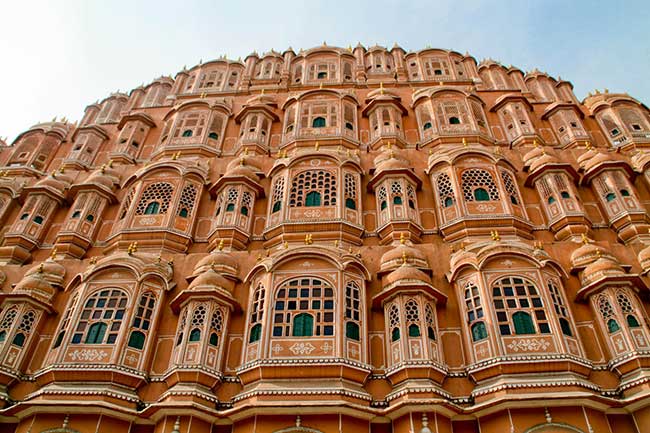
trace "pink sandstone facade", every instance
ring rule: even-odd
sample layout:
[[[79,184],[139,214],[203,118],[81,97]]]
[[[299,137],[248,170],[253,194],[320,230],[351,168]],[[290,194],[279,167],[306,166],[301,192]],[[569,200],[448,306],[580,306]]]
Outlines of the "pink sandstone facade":
[[[325,45],[307,50],[251,54],[242,62],[220,58],[89,105],[79,124],[61,120],[37,124],[9,143],[0,143],[0,431],[22,433],[348,433],[507,433],[575,432],[640,433],[650,431],[650,277],[650,111],[631,96],[602,91],[577,101],[569,82],[445,50],[429,49],[408,53],[398,46],[342,49]]]

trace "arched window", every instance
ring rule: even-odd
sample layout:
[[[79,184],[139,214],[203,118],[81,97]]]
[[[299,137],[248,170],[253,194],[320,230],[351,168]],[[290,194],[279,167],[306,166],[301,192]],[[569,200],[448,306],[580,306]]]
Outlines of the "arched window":
[[[389,311],[389,327],[391,331],[391,341],[394,342],[400,340],[400,327],[399,329],[400,324],[399,309],[396,304],[391,304]]]
[[[438,195],[441,203],[445,208],[453,205],[454,201],[454,193],[452,185],[451,180],[448,174],[442,173],[437,177],[436,182]]]
[[[90,214],[86,216],[86,220],[89,222],[92,222],[94,220],[94,216],[91,214]]]
[[[566,191],[561,191],[560,194],[563,199],[567,199],[571,198],[570,194]]]
[[[273,337],[294,336],[329,336],[334,335],[334,290],[328,283],[318,278],[309,277],[307,278],[297,278],[284,283],[280,287],[276,292],[274,308],[273,327]]]
[[[505,190],[509,197],[512,204],[517,205],[519,204],[518,193],[515,182],[510,174],[507,171],[503,170],[501,172],[502,179],[504,183]]]
[[[607,202],[610,202],[616,199],[616,195],[613,193],[611,192],[606,194],[605,198]]]
[[[76,219],[80,217],[81,213],[80,211],[75,211],[72,216],[73,219]]]
[[[54,343],[53,348],[58,348],[61,344],[65,335],[70,319],[71,314],[75,310],[78,298],[78,294],[75,294],[71,302],[66,310],[59,329],[59,332]]]
[[[19,311],[14,307],[7,310],[1,323],[0,324],[0,344],[5,341],[7,332],[11,329]]]
[[[628,295],[620,291],[616,295],[616,299],[618,304],[622,311],[625,317],[628,327],[633,328],[640,327],[640,324],[636,317],[637,312],[633,306],[632,302]]]
[[[549,196],[548,200],[548,204],[552,204],[556,202],[556,200],[553,196]]]
[[[354,210],[356,209],[356,204],[353,198],[346,198],[345,203],[346,208]]]
[[[136,310],[132,325],[132,332],[129,338],[128,346],[138,349],[143,349],[146,335],[150,330],[156,302],[156,298],[154,294],[150,292],[145,292],[140,298],[138,306]]]
[[[548,280],[547,285],[555,310],[559,319],[560,327],[564,335],[569,336],[573,336],[572,327],[570,323],[570,319],[568,311],[562,295],[558,287],[558,284],[552,280]]]
[[[272,208],[272,213],[280,211],[282,206],[283,193],[284,189],[284,178],[278,178],[274,185],[273,189],[272,202],[273,203]]]
[[[128,301],[128,298],[125,292],[119,289],[107,289],[96,292],[86,300],[72,338],[71,344],[78,344],[84,342],[87,344],[111,344],[115,343],[119,334],[120,327],[124,317]]]
[[[394,196],[393,199],[393,204],[397,205],[401,205],[402,203],[402,198],[399,196]]]
[[[174,189],[171,183],[164,182],[159,182],[148,185],[143,192],[136,208],[136,215],[155,214],[166,214],[171,200]],[[153,203],[158,204],[156,205],[149,206]]]
[[[427,329],[427,337],[431,340],[436,340],[435,329],[435,321],[434,317],[435,317],[433,309],[430,304],[426,304],[425,309],[425,318]]]
[[[511,321],[514,326],[515,334],[527,334],[536,333],[535,322],[540,333],[545,334],[550,333],[550,328],[540,294],[535,286],[529,281],[519,277],[505,277],[495,282],[492,287],[493,302],[501,335],[512,335]]]
[[[37,216],[32,220],[37,224],[41,225],[43,221],[43,217],[41,216]]]
[[[626,189],[621,189],[620,192],[623,197],[629,197],[630,195],[629,191]]]
[[[457,125],[461,123],[459,118],[454,116],[453,116],[449,118],[449,124],[453,125]]]
[[[472,337],[472,341],[479,341],[484,339],[488,336],[486,327],[484,322],[478,322],[474,324],[473,324],[471,328]]]
[[[185,218],[189,217],[193,209],[198,193],[196,186],[188,183],[184,186],[182,190],[181,195],[178,206],[178,216]]]
[[[620,330],[620,328],[618,324],[615,319],[609,319],[607,323],[608,330],[611,334]]]
[[[418,302],[414,299],[409,299],[405,305],[405,311],[406,321],[408,332],[408,337],[418,337],[421,335],[420,328],[420,307]]]
[[[432,123],[430,122],[425,122],[423,126],[423,130],[427,130],[432,128]]]
[[[315,191],[310,191],[306,196],[305,202],[305,206],[309,207],[314,206],[320,206],[321,204],[321,197],[320,193]]]
[[[337,185],[336,178],[331,172],[323,170],[308,170],[300,173],[293,178],[289,198],[289,207],[316,206],[332,206],[336,205],[336,191]]]
[[[159,203],[154,201],[155,202],[150,202],[145,209],[144,214],[147,215],[152,215],[157,214],[159,213],[160,205]]]
[[[515,332],[515,334],[519,335],[526,334],[535,334],[535,329],[532,318],[528,313],[519,311],[512,315]]]
[[[361,307],[360,294],[361,290],[355,282],[351,281],[346,284],[345,293],[345,309],[346,329],[346,337],[358,341],[360,340],[359,332],[360,328],[359,324],[361,319],[360,314]]]
[[[208,134],[208,138],[215,140],[218,140],[219,136],[219,134],[215,132],[211,132]]]
[[[219,345],[220,337],[221,337],[224,325],[224,317],[223,313],[221,309],[218,308],[213,311],[210,324],[210,334],[208,344],[216,347]]]
[[[293,327],[293,331],[292,336],[300,337],[305,336],[313,336],[313,330],[314,320],[312,314],[302,313],[294,316]]]
[[[273,205],[272,210],[273,213],[278,212],[280,209],[281,211],[281,202],[279,201],[275,201]]]
[[[207,308],[205,304],[201,304],[196,306],[193,312],[191,320],[190,327],[189,342],[197,342],[201,340],[201,331],[205,324],[207,313]]]
[[[326,119],[322,117],[317,117],[313,119],[312,123],[312,127],[315,128],[321,128],[326,126]]]
[[[191,137],[193,135],[193,131],[191,130],[184,130],[182,134],[183,137]]]
[[[261,331],[262,327],[259,323],[254,325],[251,329],[249,339],[249,343],[252,343],[260,340],[261,336]]]
[[[345,207],[349,209],[356,210],[357,183],[354,175],[350,173],[346,173],[344,177],[344,182],[345,190],[344,188],[345,203]]]
[[[24,313],[22,317],[16,333],[11,344],[21,347],[23,347],[26,338],[30,333],[35,323],[36,319],[36,313],[32,309]]]
[[[463,172],[461,176],[461,181],[464,199],[469,202],[474,201],[480,201],[489,200],[494,201],[499,200],[499,192],[491,173],[482,169],[468,169]],[[480,192],[476,192],[476,190],[480,190]]]

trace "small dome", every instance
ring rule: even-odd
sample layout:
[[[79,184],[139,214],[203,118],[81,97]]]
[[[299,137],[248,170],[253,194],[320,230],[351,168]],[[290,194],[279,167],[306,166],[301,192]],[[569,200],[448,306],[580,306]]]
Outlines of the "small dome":
[[[86,184],[98,184],[106,188],[112,192],[119,183],[119,176],[118,171],[110,167],[105,166],[98,170],[92,173],[83,183]]]
[[[218,273],[211,269],[202,274],[192,281],[188,288],[190,291],[195,290],[208,289],[212,289],[216,288],[225,290],[231,293],[234,287],[234,283],[230,281]]]
[[[602,257],[597,260],[586,267],[583,272],[582,277],[582,284],[585,285],[590,284],[600,279],[612,276],[625,274],[625,272],[616,259],[609,257]]]
[[[69,188],[71,181],[66,175],[57,173],[52,173],[52,174],[37,182],[33,187],[45,188],[53,190],[61,194],[64,194],[66,189]]]
[[[38,274],[32,274],[24,277],[13,289],[13,293],[24,293],[44,300],[49,302],[56,293],[55,287],[46,279],[44,275]]]
[[[638,260],[641,265],[644,272],[648,272],[650,269],[650,244],[643,249],[639,252],[638,256]]]
[[[388,285],[394,284],[403,281],[418,281],[427,285],[431,285],[431,280],[427,274],[416,268],[410,265],[405,264],[399,267],[386,276],[385,280]]]
[[[218,272],[228,275],[236,276],[238,267],[236,259],[228,252],[217,250],[203,258],[195,265],[193,275],[196,276],[209,270],[212,269]]]
[[[259,177],[256,173],[260,171],[259,167],[253,164],[253,157],[246,157],[242,156],[241,158],[235,159],[228,164],[225,172],[224,177],[238,177],[243,176],[248,178],[252,180],[257,183],[260,181]]]
[[[38,276],[39,278],[43,278],[51,284],[60,285],[63,283],[66,271],[65,267],[61,264],[49,258],[45,261],[33,267],[25,273],[25,276]]]
[[[397,170],[409,168],[410,164],[408,160],[401,155],[401,152],[397,152],[391,149],[392,150],[387,150],[381,153],[375,158],[374,163],[376,169],[376,173],[392,170]]]
[[[391,248],[390,250],[383,254],[380,260],[382,271],[392,270],[395,269],[403,264],[405,258],[407,263],[419,268],[428,268],[429,266],[425,255],[417,248],[403,244],[401,244],[396,248]]]
[[[544,150],[543,148],[539,146],[535,146],[523,156],[524,166],[530,166],[533,161],[534,160],[538,158],[544,154]]]
[[[606,250],[593,243],[584,243],[571,254],[571,262],[573,269],[582,269],[602,257],[614,258],[606,252]]]
[[[551,155],[546,153],[544,153],[539,157],[530,162],[530,172],[534,172],[540,168],[548,164],[553,164],[558,162],[558,159]]]
[[[601,163],[606,162],[612,161],[612,156],[602,152],[587,152],[578,158],[578,162],[581,168],[586,172],[590,170],[594,167]],[[585,157],[584,159],[580,159],[585,155],[590,155],[590,157]]]

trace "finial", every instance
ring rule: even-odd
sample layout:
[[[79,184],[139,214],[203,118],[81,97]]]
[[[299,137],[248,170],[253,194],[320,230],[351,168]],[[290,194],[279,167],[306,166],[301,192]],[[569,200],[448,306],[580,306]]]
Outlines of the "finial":
[[[304,241],[306,245],[311,245],[313,243],[312,238],[312,234],[307,234],[305,235],[305,239]]]
[[[98,257],[94,256],[90,258],[89,264],[91,265],[95,265],[97,262],[97,258]]]
[[[217,248],[218,248],[219,251],[222,251],[224,247],[224,241],[222,238],[219,243]]]
[[[431,155],[433,154],[433,150],[431,148],[428,150],[428,154]]]
[[[59,169],[59,173],[63,174],[65,171],[64,167],[62,165]]]
[[[56,178],[56,170],[53,170],[51,174],[52,179],[53,178]]]
[[[316,141],[315,144],[315,151],[319,151],[319,148],[320,146],[318,141]]]
[[[296,418],[295,424],[297,428],[301,427],[301,418],[299,414]]]
[[[462,143],[464,147],[467,147],[468,145],[467,141],[465,137],[462,138]]]
[[[261,90],[261,95],[264,95],[265,94],[265,90],[263,87]]]
[[[53,123],[57,121],[57,116],[54,116],[54,117],[51,122],[53,122]]]
[[[334,247],[338,248],[339,246],[339,240],[334,240]]]
[[[113,167],[113,163],[112,159],[108,161],[108,168],[112,168]]]
[[[545,407],[544,412],[547,423],[552,423],[552,418],[548,409],[548,408]]]
[[[533,141],[533,145],[535,148],[539,147],[539,145],[537,140],[536,137]]]
[[[586,150],[588,150],[588,151],[593,149],[593,148],[592,144],[588,141],[585,141],[584,144]]]
[[[582,233],[581,236],[581,240],[584,245],[590,244],[589,239],[586,235],[587,234]]]
[[[319,86],[320,89],[323,89],[323,83],[321,82]]]
[[[261,253],[258,253],[257,257],[257,261],[261,261],[262,260],[262,256]]]
[[[67,429],[69,425],[69,416],[70,415],[66,414],[63,421],[62,426],[63,429]]]
[[[162,257],[160,253],[159,253],[156,259],[156,260],[159,265],[162,261]]]
[[[38,272],[42,274],[43,272],[43,270],[44,266],[42,262],[39,266],[38,271]]]
[[[402,257],[402,265],[406,265],[407,261],[407,258],[406,251],[403,251],[402,254],[401,259]]]
[[[51,260],[55,260],[57,253],[57,249],[58,248],[54,247],[51,252],[50,257]]]
[[[245,160],[245,158],[241,157],[243,158],[240,158],[239,164],[240,166],[244,166]]]
[[[501,239],[499,234],[498,231],[494,230],[490,232],[491,237],[493,241],[500,241],[500,239]]]
[[[200,99],[205,99],[207,95],[207,93],[206,92],[202,92],[200,95]]]
[[[535,241],[534,244],[534,248],[537,250],[542,250],[544,249],[542,241]]]
[[[406,239],[404,233],[402,233],[404,232],[400,233],[400,243],[401,245],[405,245],[406,241]]]
[[[244,151],[244,156],[247,156],[248,154],[248,148],[245,148]]]
[[[289,245],[288,241],[284,241],[283,246],[284,249],[288,249],[289,247]]]
[[[101,174],[105,174],[106,166],[106,164],[103,164],[100,169]]]
[[[136,242],[132,242],[128,247],[127,250],[127,254],[130,256],[137,252],[137,240]]]
[[[180,433],[180,416],[177,416],[177,418],[173,426],[173,429],[171,433]]]
[[[380,82],[380,94],[383,94],[381,95],[385,94],[383,83],[383,82],[384,81]]]

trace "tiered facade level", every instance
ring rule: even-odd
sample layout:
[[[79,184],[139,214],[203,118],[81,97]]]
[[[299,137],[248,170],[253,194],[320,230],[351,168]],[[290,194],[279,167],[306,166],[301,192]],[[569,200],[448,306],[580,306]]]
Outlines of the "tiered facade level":
[[[627,94],[597,93],[578,102],[569,82],[445,50],[431,49],[407,53],[398,46],[342,49],[325,45],[305,51],[249,55],[243,62],[217,59],[90,105],[78,125],[59,120],[37,124],[0,149],[0,304],[0,428],[3,432],[260,433],[323,432],[420,433],[589,432],[643,433],[650,427],[650,330],[648,321],[650,253],[650,111]]]

